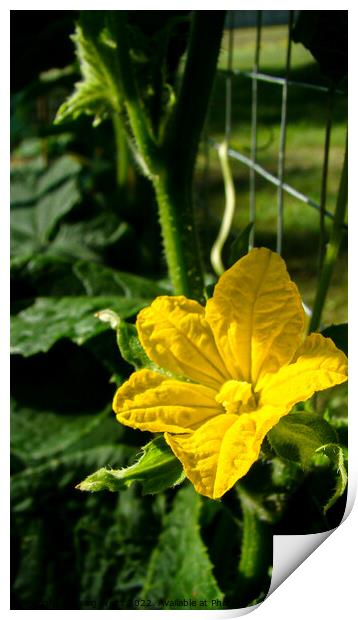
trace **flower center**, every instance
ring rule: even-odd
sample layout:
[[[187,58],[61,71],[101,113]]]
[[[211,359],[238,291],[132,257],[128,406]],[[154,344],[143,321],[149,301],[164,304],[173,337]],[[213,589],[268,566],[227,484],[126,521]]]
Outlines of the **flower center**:
[[[247,382],[243,381],[230,380],[223,384],[216,396],[216,401],[223,405],[227,413],[240,415],[238,414],[254,411],[257,407],[256,398],[251,384]]]

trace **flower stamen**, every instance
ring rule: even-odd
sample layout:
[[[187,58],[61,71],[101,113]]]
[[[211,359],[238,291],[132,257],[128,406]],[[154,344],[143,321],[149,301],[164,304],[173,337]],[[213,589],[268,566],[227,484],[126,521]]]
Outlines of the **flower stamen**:
[[[245,413],[255,410],[257,406],[255,395],[251,384],[245,381],[230,380],[225,382],[216,396],[216,401],[223,405],[227,413],[239,415]]]

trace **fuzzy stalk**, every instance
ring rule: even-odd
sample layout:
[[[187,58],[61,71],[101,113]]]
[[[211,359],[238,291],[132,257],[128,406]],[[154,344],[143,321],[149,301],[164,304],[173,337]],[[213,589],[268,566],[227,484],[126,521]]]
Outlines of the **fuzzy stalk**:
[[[343,226],[346,212],[348,193],[348,144],[346,143],[345,153],[339,188],[333,222],[319,279],[309,330],[311,332],[317,331],[320,327],[322,312],[332,277],[335,264],[337,260],[342,239],[344,232]]]
[[[175,292],[192,297],[200,301],[204,300],[204,284],[199,245],[193,206],[193,180],[196,157],[214,81],[225,17],[225,11],[195,11],[192,19],[186,63],[178,99],[167,122],[161,145],[166,167],[154,183],[157,197],[167,262]]]
[[[120,192],[124,191],[128,183],[129,156],[126,132],[121,117],[117,114],[113,114],[113,124],[116,148],[116,174],[117,186]]]
[[[154,173],[158,162],[158,149],[150,126],[150,122],[143,105],[139,94],[134,74],[132,63],[130,56],[130,50],[127,29],[127,16],[126,11],[109,11],[111,25],[115,30],[118,43],[117,48],[117,57],[121,91],[124,95],[123,100],[128,116],[132,132],[140,155],[147,173],[149,177]]]
[[[198,241],[193,212],[190,191],[185,185],[180,183],[174,174],[169,171],[163,171],[153,182],[155,190],[165,253],[169,274],[175,294],[182,295],[201,301],[204,299],[204,288]]]
[[[202,130],[204,125],[209,100],[214,80],[225,15],[225,11],[195,11],[192,21],[186,64],[178,99],[167,122],[162,140],[159,144],[155,141],[148,117],[142,104],[135,79],[129,51],[125,11],[116,11],[113,16],[118,36],[118,61],[120,80],[129,121],[139,156],[154,187],[157,199],[166,259],[175,294],[182,294],[200,301],[204,301],[204,282],[193,205],[193,179],[195,162]]]
[[[239,576],[238,581],[240,589],[240,604],[245,606],[251,604],[263,590],[267,584],[268,574],[268,568],[272,561],[272,527],[261,519],[246,493],[240,488],[239,495],[241,504],[243,519],[243,532],[241,546],[241,551],[239,565]]]
[[[177,101],[167,125],[163,142],[166,150],[175,155],[176,169],[190,186],[192,180],[198,148],[206,116],[214,81],[219,53],[226,11],[195,11],[192,19],[190,33],[187,57],[181,86]]]

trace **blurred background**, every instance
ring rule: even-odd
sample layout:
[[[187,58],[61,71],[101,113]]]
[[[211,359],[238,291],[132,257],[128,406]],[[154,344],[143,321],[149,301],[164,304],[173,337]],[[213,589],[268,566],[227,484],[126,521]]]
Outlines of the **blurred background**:
[[[57,111],[81,76],[70,36],[74,31],[78,11],[11,11],[11,165],[12,431],[12,607],[20,609],[131,608],[145,585],[149,558],[176,492],[142,497],[135,485],[122,494],[83,495],[73,488],[88,474],[105,465],[126,466],[149,437],[118,425],[110,409],[115,387],[127,377],[132,368],[119,356],[114,332],[94,318],[94,312],[109,306],[130,320],[157,295],[170,292],[152,189],[109,119],[94,127],[89,116],[59,125],[53,123]],[[344,155],[347,125],[347,11],[229,11],[227,17],[214,90],[198,158],[195,181],[195,201],[201,244],[208,283],[215,281],[209,255],[222,218],[225,203],[223,179],[217,149],[226,136],[230,147],[230,161],[236,192],[236,208],[232,229],[224,251],[224,262],[229,258],[230,246],[247,228],[255,204],[255,245],[276,249],[278,199],[283,209],[282,254],[308,308],[313,306],[318,274],[318,247],[329,234],[332,218],[326,215],[322,224],[322,205],[330,214],[334,212]],[[232,497],[222,504],[204,498],[199,527],[227,607],[238,605],[235,587],[240,538],[232,513],[241,511]],[[319,510],[320,494],[325,494],[314,474],[308,476],[286,505],[284,476],[276,473],[277,495],[266,507],[270,526],[284,533],[305,533],[331,528],[342,508],[339,504],[324,520]],[[323,325],[347,322],[347,245],[346,228],[323,315]],[[168,18],[171,11],[135,11],[129,16],[155,54],[155,34]],[[332,392],[329,409],[339,417],[347,405],[345,387]],[[174,71],[185,48],[187,28],[184,20],[172,54]],[[269,585],[270,561],[268,557],[256,599]],[[322,411],[328,406],[324,395],[317,402]],[[141,60],[145,72],[148,61],[145,53]],[[279,199],[279,185],[286,184]],[[304,514],[296,509],[304,502]]]

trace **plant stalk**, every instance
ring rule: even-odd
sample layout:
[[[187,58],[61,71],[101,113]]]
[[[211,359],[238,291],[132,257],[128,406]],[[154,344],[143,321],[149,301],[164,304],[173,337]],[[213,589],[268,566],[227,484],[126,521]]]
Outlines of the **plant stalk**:
[[[195,11],[192,19],[187,58],[182,82],[177,102],[173,107],[160,142],[156,140],[137,87],[130,55],[125,11],[113,11],[113,20],[117,34],[118,64],[121,87],[131,129],[136,145],[138,158],[151,181],[155,190],[158,206],[166,259],[175,294],[182,294],[200,301],[204,301],[204,282],[193,205],[193,180],[195,161],[215,75],[225,15],[225,11]]]
[[[184,295],[202,302],[204,298],[204,289],[202,271],[199,252],[199,247],[193,214],[190,189],[181,184],[176,177],[168,172],[163,172],[153,183],[156,195],[165,253],[169,274],[175,295]]]
[[[193,175],[196,157],[214,81],[219,53],[226,11],[206,11],[200,10],[194,12],[191,24],[190,34],[187,57],[183,78],[177,102],[168,123],[163,141],[166,150],[175,156],[176,168],[189,184],[191,184]]]
[[[126,132],[121,117],[117,114],[113,114],[113,124],[116,148],[116,173],[117,187],[121,193],[125,190],[128,183],[129,156]]]
[[[242,508],[243,520],[243,532],[239,565],[239,574],[240,604],[246,606],[253,602],[264,589],[266,587],[268,579],[268,568],[271,564],[272,560],[272,529],[270,525],[262,520],[257,514],[255,507],[251,504],[250,499],[242,489],[238,490]]]
[[[343,226],[346,212],[348,193],[348,142],[347,140],[345,151],[344,161],[341,176],[334,218],[319,279],[310,325],[309,331],[312,332],[319,330],[324,305],[338,255],[344,231]]]
[[[141,156],[143,160],[143,164],[147,169],[146,171],[149,177],[154,174],[158,160],[158,149],[150,127],[149,118],[145,111],[139,95],[132,64],[127,29],[127,16],[126,11],[109,11],[111,22],[115,28],[118,42],[117,51],[118,70],[120,78],[120,86],[124,96],[124,103],[128,115],[131,128]]]

